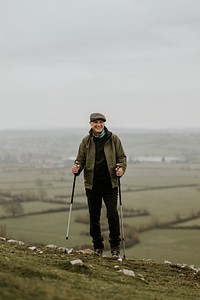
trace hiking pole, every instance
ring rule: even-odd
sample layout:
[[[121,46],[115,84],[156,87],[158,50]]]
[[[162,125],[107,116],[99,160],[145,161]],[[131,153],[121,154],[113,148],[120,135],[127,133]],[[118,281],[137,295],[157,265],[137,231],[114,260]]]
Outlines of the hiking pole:
[[[66,238],[68,241],[69,236],[69,232],[70,222],[72,210],[73,201],[75,186],[76,178],[76,174],[74,174],[74,177],[72,190],[71,199],[69,213],[68,222],[67,229]]]
[[[125,255],[125,240],[124,231],[123,216],[122,204],[121,193],[121,186],[120,177],[118,177],[118,181],[119,195],[120,211],[121,228],[122,242],[123,254],[123,258],[127,257]]]

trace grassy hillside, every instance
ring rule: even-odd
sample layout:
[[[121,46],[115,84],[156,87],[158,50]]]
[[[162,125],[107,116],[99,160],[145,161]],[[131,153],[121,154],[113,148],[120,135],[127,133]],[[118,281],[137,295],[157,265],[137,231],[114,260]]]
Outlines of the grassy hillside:
[[[1,266],[0,273],[0,286],[1,290],[0,299],[14,300],[23,299],[45,300],[58,299],[82,300],[99,299],[136,299],[141,300],[161,299],[194,300],[200,298],[200,269],[191,266],[166,263],[162,264],[152,260],[133,260],[125,259],[121,262],[112,260],[108,257],[102,258],[95,257],[91,251],[73,252],[70,254],[65,253],[63,249],[51,249],[39,244],[35,251],[28,248],[32,245],[20,245],[16,243],[10,243],[7,241],[0,241],[0,262]],[[83,265],[72,265],[71,261],[78,259],[82,261]],[[134,276],[128,276],[124,274],[126,270],[134,272]]]

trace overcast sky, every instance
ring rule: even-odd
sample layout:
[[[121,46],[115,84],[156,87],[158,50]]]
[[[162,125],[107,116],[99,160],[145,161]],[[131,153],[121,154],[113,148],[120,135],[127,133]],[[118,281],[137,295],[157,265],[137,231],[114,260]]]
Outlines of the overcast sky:
[[[169,128],[200,127],[200,0],[33,0],[0,0],[0,129],[41,128],[64,127],[84,127],[88,126],[90,112],[101,112],[107,116],[107,127],[136,128]]]

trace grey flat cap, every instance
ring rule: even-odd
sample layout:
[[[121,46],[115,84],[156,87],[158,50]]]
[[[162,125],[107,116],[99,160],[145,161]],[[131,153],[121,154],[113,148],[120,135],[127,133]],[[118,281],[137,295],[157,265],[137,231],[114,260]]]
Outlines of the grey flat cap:
[[[105,123],[106,119],[105,116],[103,114],[99,113],[92,113],[90,116],[90,122],[97,120],[103,120]]]

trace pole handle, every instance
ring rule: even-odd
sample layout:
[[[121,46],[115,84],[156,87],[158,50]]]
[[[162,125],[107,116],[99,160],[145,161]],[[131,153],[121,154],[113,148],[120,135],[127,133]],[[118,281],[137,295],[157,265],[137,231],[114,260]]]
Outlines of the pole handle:
[[[70,204],[73,204],[74,193],[76,180],[77,175],[75,174],[74,173],[73,186],[72,187],[71,200]]]
[[[122,205],[121,192],[121,186],[120,177],[116,177],[118,178],[118,183],[119,195],[119,199],[120,207]]]

